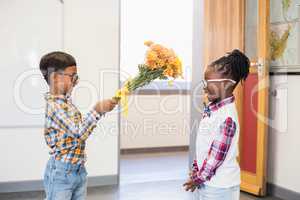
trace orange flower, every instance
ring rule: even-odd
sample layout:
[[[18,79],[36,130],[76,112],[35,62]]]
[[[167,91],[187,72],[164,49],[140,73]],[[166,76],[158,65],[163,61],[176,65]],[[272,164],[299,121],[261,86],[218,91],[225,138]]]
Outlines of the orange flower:
[[[163,74],[166,76],[173,77],[174,71],[169,65],[164,71]]]
[[[161,53],[165,48],[162,46],[158,44],[152,44],[150,47],[150,49],[157,52],[157,53]]]
[[[155,44],[151,41],[146,41],[145,43],[149,48],[149,49],[146,54],[145,64],[152,70],[154,70],[160,68],[165,67],[164,75],[170,77],[177,78],[177,77],[182,75],[182,64],[181,62],[175,53],[172,49],[169,49],[159,44]]]
[[[144,44],[149,47],[153,44],[154,44],[152,41],[148,40],[149,41],[145,41]]]
[[[152,60],[154,61],[159,58],[158,57],[158,56],[156,52],[154,51],[149,50],[146,55],[146,59],[148,60]]]
[[[158,56],[156,52],[154,51],[149,50],[148,52],[147,50],[146,59],[146,65],[152,69],[156,69],[157,67],[157,63],[156,63],[158,59]]]

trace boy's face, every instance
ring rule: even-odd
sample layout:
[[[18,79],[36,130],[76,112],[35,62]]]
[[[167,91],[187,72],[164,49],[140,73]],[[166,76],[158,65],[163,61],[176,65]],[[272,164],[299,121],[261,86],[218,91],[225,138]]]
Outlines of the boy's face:
[[[213,103],[225,98],[232,92],[232,88],[229,82],[207,82],[207,86],[205,88],[204,86],[204,91],[208,99],[208,101]],[[226,77],[223,77],[221,73],[217,72],[214,68],[215,67],[207,67],[205,72],[204,79],[207,81],[217,79],[223,79]]]
[[[77,83],[78,82],[77,67],[75,66],[70,66],[59,72],[55,72],[53,76],[53,85],[56,91],[60,94],[66,95],[67,94],[71,94],[72,90]]]

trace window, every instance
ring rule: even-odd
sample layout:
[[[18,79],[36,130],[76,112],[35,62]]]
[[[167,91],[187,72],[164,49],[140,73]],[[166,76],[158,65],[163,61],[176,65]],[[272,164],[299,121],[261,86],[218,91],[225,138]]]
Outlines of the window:
[[[183,63],[184,80],[177,80],[180,81],[191,81],[192,49],[192,19],[193,15],[192,0],[124,0],[121,4],[121,81],[125,81],[129,76],[133,77],[137,72],[137,65],[143,62],[145,51],[147,47],[143,45],[145,40],[152,40],[153,42],[161,44],[173,49],[181,59]]]

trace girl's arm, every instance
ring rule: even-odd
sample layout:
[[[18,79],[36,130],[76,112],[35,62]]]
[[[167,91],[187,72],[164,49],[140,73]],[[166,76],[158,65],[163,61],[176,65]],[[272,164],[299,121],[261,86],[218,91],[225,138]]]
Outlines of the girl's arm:
[[[220,132],[213,141],[210,148],[207,158],[205,159],[203,164],[200,170],[198,168],[197,162],[194,162],[193,167],[193,171],[192,180],[199,185],[200,185],[206,181],[210,180],[215,174],[217,169],[221,166],[225,159],[231,145],[233,137],[234,137],[236,130],[236,124],[232,119],[231,117],[228,117],[222,124],[220,127]]]

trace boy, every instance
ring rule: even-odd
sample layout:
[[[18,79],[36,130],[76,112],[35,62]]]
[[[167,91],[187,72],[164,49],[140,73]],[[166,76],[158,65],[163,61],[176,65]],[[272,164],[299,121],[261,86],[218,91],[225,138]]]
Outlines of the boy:
[[[111,111],[118,103],[114,100],[106,100],[97,103],[91,111],[87,113],[86,117],[83,120],[79,110],[72,104],[70,96],[73,88],[78,82],[78,78],[76,63],[75,59],[69,54],[62,52],[52,52],[42,57],[40,64],[40,69],[45,79],[49,86],[50,91],[45,96],[46,101],[45,128],[44,134],[45,140],[50,149],[50,158],[47,164],[44,176],[44,184],[47,200],[81,200],[85,199],[87,187],[87,173],[85,167],[86,156],[85,155],[85,148],[86,140],[92,132],[100,118],[107,112]]]
[[[206,108],[198,130],[196,144],[196,153],[197,160],[194,161],[190,178],[184,185],[187,191],[190,190],[193,192],[197,187],[199,190],[199,195],[201,200],[239,200],[240,190],[240,168],[236,159],[238,152],[239,125],[237,112],[235,106],[233,92],[239,82],[246,80],[249,73],[250,60],[239,50],[235,50],[224,56],[210,64],[205,71],[204,90],[210,103]],[[201,165],[200,169],[197,164]]]

